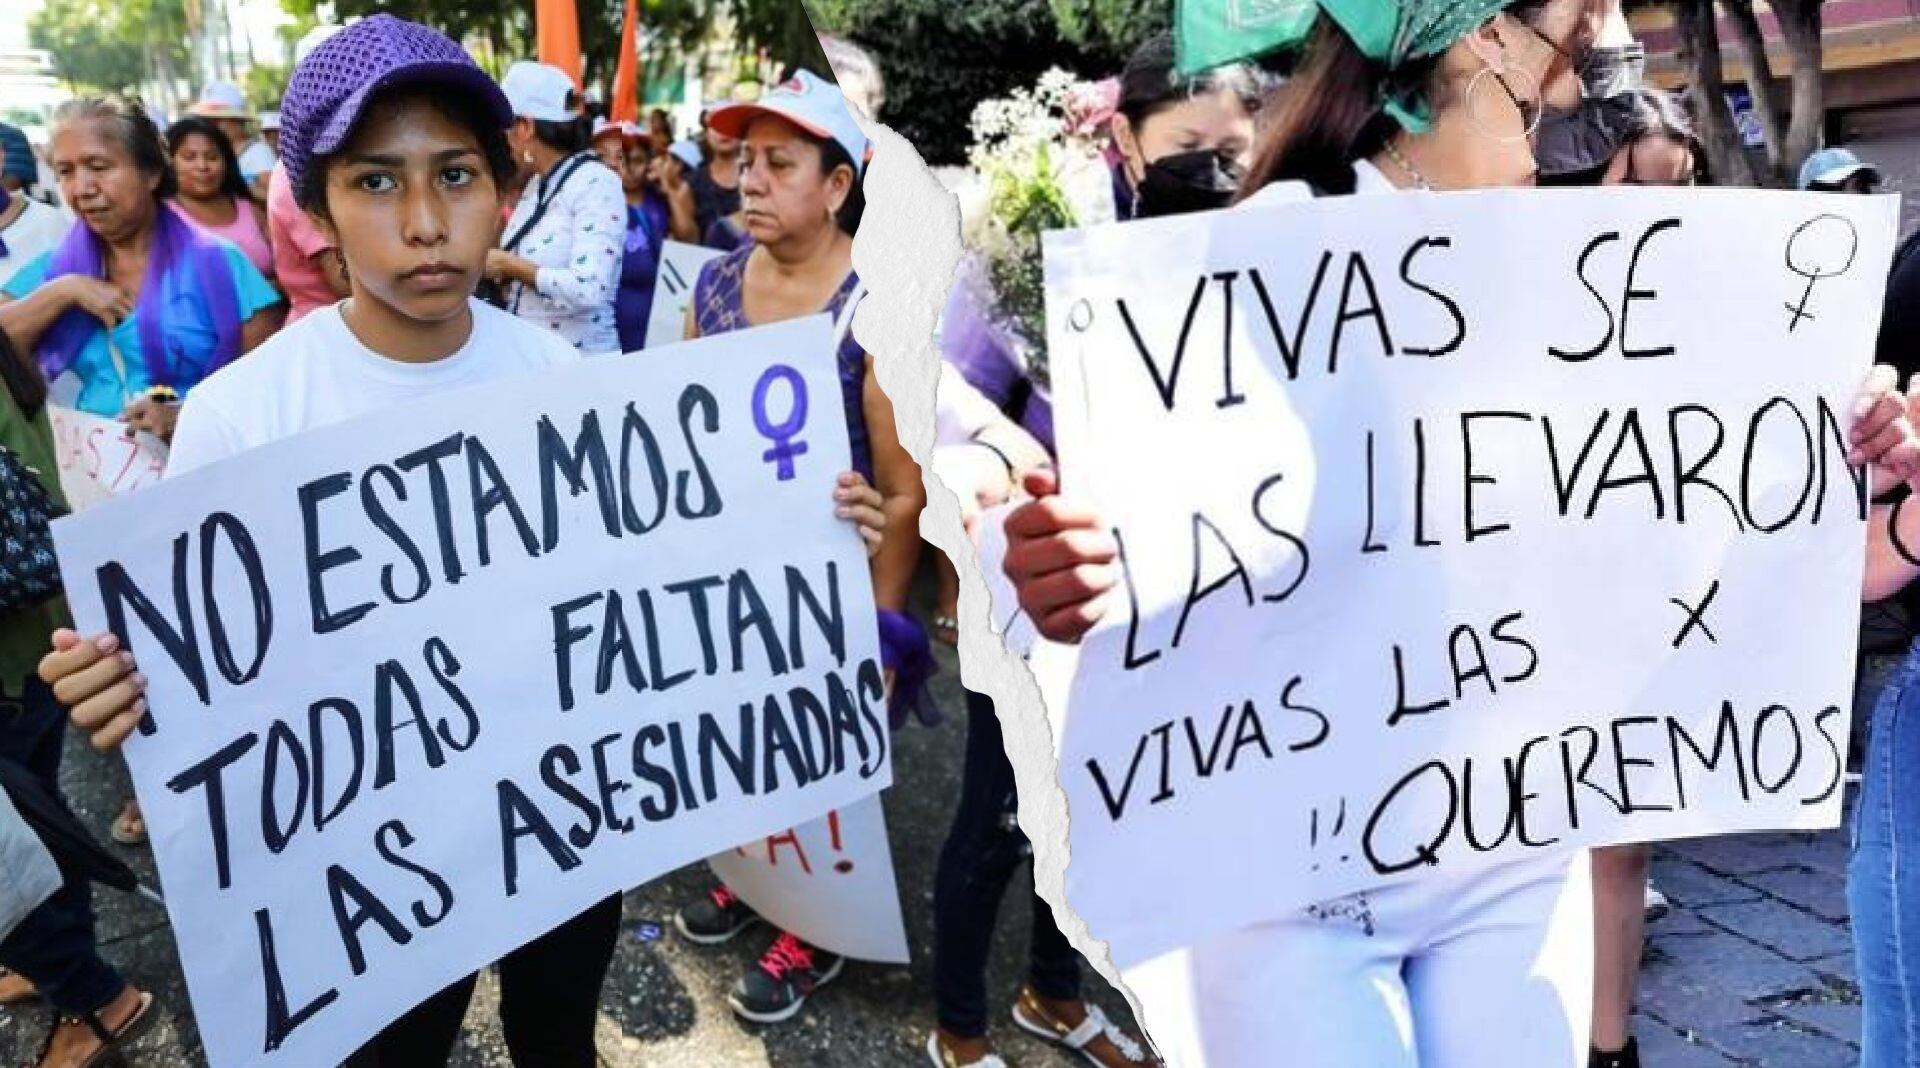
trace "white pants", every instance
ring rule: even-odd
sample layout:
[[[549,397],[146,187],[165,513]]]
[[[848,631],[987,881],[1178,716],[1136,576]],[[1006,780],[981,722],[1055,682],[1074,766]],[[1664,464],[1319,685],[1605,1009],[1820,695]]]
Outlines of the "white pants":
[[[1432,877],[1328,902],[1288,919],[1262,924],[1139,965],[1124,974],[1155,1046],[1177,1068],[1233,1068],[1286,1064],[1300,1068],[1577,1068],[1585,1064],[1589,1046],[1594,931],[1587,855],[1525,858],[1469,875]]]

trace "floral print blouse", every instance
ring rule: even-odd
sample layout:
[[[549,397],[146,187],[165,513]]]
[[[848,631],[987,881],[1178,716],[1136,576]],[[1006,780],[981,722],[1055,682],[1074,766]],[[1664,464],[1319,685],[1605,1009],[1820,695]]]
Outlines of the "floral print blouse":
[[[627,207],[619,176],[593,158],[574,166],[572,159],[560,161],[551,171],[529,183],[505,229],[503,241],[521,233],[550,183],[574,170],[558,188],[547,211],[519,241],[513,252],[537,265],[535,286],[513,285],[507,308],[521,317],[555,331],[586,356],[619,352],[615,305],[625,248]]]

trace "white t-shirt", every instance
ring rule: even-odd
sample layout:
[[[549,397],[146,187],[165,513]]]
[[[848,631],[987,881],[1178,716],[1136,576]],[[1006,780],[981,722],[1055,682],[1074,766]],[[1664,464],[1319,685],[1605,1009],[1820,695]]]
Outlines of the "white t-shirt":
[[[0,231],[0,241],[4,241],[6,253],[0,256],[0,284],[4,284],[18,269],[59,245],[72,227],[73,219],[62,210],[33,199],[20,197],[16,193],[16,198],[25,200],[24,210],[13,222]]]
[[[175,476],[288,436],[455,389],[556,367],[579,359],[578,352],[558,337],[480,301],[472,301],[473,331],[465,345],[454,354],[432,363],[416,364],[389,359],[365,347],[345,324],[338,305],[315,311],[199,384],[187,397],[174,434],[166,474]]]

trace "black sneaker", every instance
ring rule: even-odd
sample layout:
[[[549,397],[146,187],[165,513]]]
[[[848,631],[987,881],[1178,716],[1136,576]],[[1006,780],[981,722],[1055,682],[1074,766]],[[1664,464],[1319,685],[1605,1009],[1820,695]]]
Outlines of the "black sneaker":
[[[1637,1052],[1637,1043],[1633,1038],[1629,1038],[1624,1048],[1613,1052],[1602,1051],[1596,1048],[1591,1050],[1589,1061],[1589,1068],[1641,1068]]]
[[[737,1015],[755,1023],[778,1023],[794,1016],[812,993],[838,975],[844,966],[844,957],[808,945],[789,933],[783,931],[756,965],[748,969],[728,996],[729,1004]]]
[[[723,883],[704,897],[684,907],[675,915],[674,923],[681,935],[689,941],[704,945],[723,944],[760,919],[757,913]]]

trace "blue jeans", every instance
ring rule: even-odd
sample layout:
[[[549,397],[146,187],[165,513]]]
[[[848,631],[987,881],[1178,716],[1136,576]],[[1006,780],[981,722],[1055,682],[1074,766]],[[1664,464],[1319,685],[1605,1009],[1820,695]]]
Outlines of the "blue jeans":
[[[90,885],[84,880],[67,877],[55,894],[30,914],[0,944],[0,964],[33,982],[50,1005],[63,1012],[81,1016],[102,1009],[127,986],[119,974],[100,957],[96,944]],[[28,677],[15,698],[0,692],[0,757],[23,767],[56,796],[67,715],[38,677]]]
[[[1920,859],[1920,651],[1911,655],[1883,690],[1870,720],[1870,738],[1853,825],[1853,851],[1849,869],[1848,898],[1864,1009],[1861,1068],[1909,1068],[1920,1063],[1920,871],[1913,868]]]

